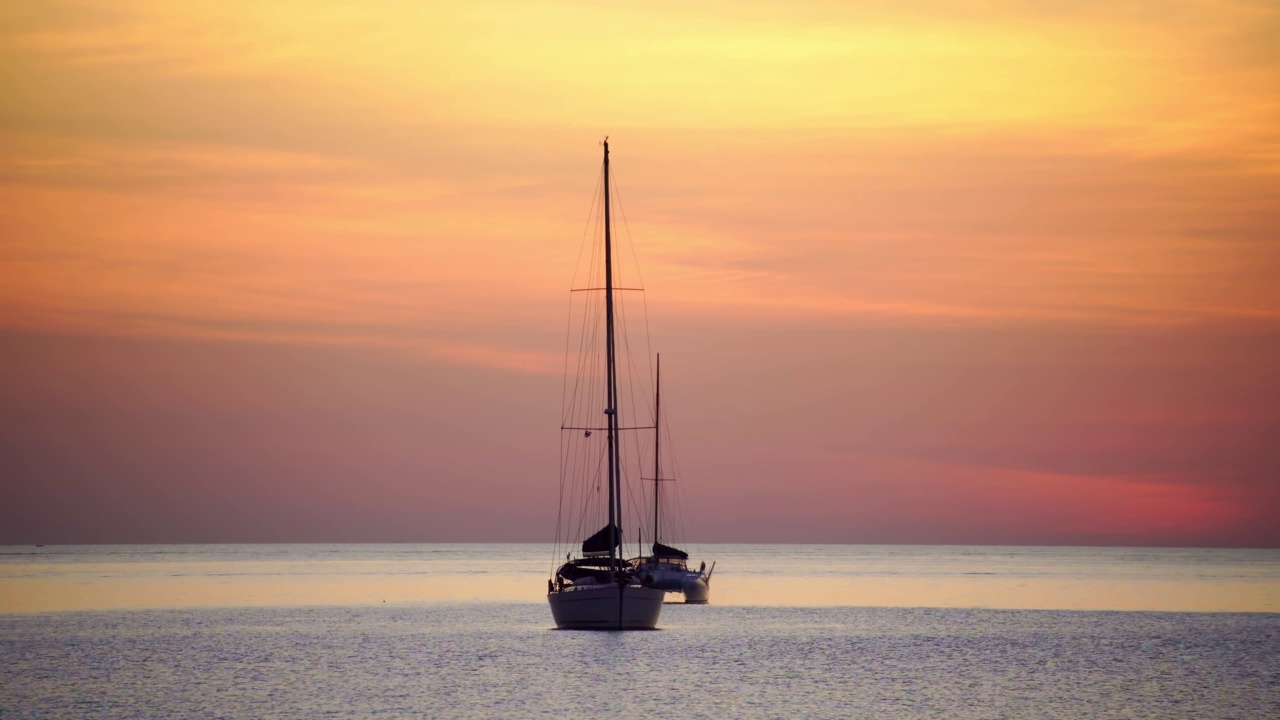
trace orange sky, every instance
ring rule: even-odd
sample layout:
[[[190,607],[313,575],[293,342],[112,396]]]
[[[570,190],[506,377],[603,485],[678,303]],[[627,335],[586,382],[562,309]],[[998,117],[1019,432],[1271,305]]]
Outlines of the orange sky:
[[[568,289],[606,133],[647,293],[654,345],[663,355],[694,540],[1280,545],[1280,237],[1280,10],[1271,2],[1026,3],[860,3],[290,2],[120,2],[27,2],[0,9],[0,399],[4,406],[0,542],[219,540],[543,540],[553,531],[558,407]]]

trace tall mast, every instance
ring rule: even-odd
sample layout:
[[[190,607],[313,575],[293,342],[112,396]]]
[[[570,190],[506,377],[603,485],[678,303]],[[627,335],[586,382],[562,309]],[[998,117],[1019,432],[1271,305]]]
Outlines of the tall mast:
[[[605,274],[606,310],[606,389],[608,440],[608,476],[609,528],[616,527],[618,535],[609,539],[610,564],[612,568],[621,534],[620,484],[619,480],[620,462],[619,439],[617,435],[617,398],[612,260],[611,245],[611,216],[609,150],[607,136],[603,142],[604,152],[603,166],[604,178]]]
[[[654,552],[660,539],[659,526],[659,514],[660,500],[659,496],[660,480],[660,459],[659,448],[661,432],[660,415],[660,354],[657,354],[657,364],[655,384],[655,411],[654,416],[655,428],[654,451],[654,471],[653,475],[654,487],[654,515],[653,536]]]

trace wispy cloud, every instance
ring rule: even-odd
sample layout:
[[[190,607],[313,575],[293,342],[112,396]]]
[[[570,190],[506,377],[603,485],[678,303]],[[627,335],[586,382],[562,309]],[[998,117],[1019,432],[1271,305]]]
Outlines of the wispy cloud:
[[[657,344],[685,356],[695,401],[713,409],[691,432],[731,425],[742,430],[721,458],[775,437],[798,456],[886,454],[914,464],[908,478],[923,494],[934,482],[979,490],[973,512],[1016,506],[1068,533],[1106,533],[1132,520],[1147,534],[1200,533],[1197,517],[1222,526],[1243,506],[1274,507],[1256,479],[1275,476],[1264,433],[1272,427],[1280,311],[1280,213],[1280,11],[1270,2],[964,3],[936,0],[904,7],[824,2],[642,3],[521,2],[327,4],[236,0],[208,5],[48,1],[0,7],[0,330],[54,335],[200,339],[253,350],[358,348],[432,369],[485,368],[529,384],[560,371],[567,291],[596,182],[601,135],[613,135],[622,269],[627,283],[643,274]],[[850,477],[834,460],[815,466],[810,489]],[[1086,511],[1114,490],[1119,504],[1094,528]],[[762,468],[744,467],[734,482],[766,482]]]

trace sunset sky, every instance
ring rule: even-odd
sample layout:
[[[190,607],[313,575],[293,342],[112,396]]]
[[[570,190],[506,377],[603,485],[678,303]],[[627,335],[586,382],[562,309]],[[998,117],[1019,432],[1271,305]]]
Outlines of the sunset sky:
[[[1270,0],[1095,2],[753,2],[365,2],[32,2],[0,6],[0,542],[545,541],[555,532],[558,428],[570,286],[606,136],[645,288],[653,347],[660,352],[691,541],[1280,546],[1280,6]]]

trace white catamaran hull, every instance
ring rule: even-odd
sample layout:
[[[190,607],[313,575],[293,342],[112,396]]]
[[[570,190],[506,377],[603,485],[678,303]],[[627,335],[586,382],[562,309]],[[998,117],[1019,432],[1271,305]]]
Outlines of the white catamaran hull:
[[[601,585],[555,592],[547,596],[557,628],[566,629],[654,629],[658,621],[665,593],[661,590],[634,585],[601,584]]]
[[[686,604],[706,604],[709,600],[709,585],[704,577],[698,577],[692,579],[686,580],[683,585],[683,590]]]
[[[636,568],[637,575],[645,584],[662,590],[668,593],[679,593],[683,595],[685,604],[705,604],[709,602],[709,582],[710,574],[702,571],[689,570],[684,564],[683,560],[655,561],[649,558],[639,558],[631,561]]]

